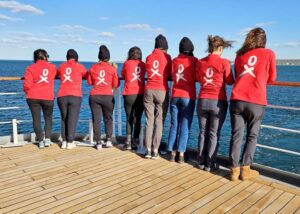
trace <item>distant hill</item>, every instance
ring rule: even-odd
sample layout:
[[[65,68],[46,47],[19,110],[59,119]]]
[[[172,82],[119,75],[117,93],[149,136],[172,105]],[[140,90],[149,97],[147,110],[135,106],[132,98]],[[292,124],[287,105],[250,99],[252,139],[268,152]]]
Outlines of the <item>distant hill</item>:
[[[277,65],[300,65],[300,59],[277,59],[276,61]]]

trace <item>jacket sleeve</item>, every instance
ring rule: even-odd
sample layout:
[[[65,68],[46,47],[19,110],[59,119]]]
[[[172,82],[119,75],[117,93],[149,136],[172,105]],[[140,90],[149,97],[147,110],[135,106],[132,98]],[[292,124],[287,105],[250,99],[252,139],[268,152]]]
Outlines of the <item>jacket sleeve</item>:
[[[29,91],[33,84],[33,78],[30,67],[27,67],[25,72],[23,85],[23,89],[26,94],[27,94],[28,90]]]
[[[200,69],[201,65],[200,67],[201,62],[199,60],[196,64],[195,69],[196,77],[196,81],[200,83],[201,83]]]
[[[269,73],[268,83],[274,82],[276,79],[277,74],[276,67],[276,63],[275,56],[274,52],[272,52],[270,60],[270,64]]]
[[[224,60],[225,78],[225,83],[229,85],[232,85],[234,83],[234,79],[231,69],[230,61],[226,60]]]
[[[126,68],[126,61],[123,65],[121,73],[122,78],[125,80],[126,72],[125,66]]]
[[[168,79],[171,80],[172,80],[172,59],[170,55],[168,58],[168,63],[167,67],[168,71]]]
[[[112,87],[114,88],[118,88],[120,84],[120,81],[117,73],[117,69],[115,67],[114,69],[113,83]]]
[[[87,72],[86,76],[88,85],[93,85],[92,75],[91,70]]]
[[[82,78],[87,78],[87,70],[82,64],[81,67]]]

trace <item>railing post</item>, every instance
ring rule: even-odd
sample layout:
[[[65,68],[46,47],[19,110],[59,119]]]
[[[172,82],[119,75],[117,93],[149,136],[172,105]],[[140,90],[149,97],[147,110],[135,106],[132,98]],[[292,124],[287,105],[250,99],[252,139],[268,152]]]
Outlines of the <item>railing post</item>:
[[[17,123],[17,119],[12,119],[12,123],[13,137],[13,144],[18,144],[18,134]]]
[[[141,125],[141,128],[139,138],[139,144],[137,149],[137,153],[140,154],[144,155],[145,153],[146,155],[146,150],[144,146],[144,129],[145,129],[144,125]]]
[[[92,119],[89,119],[89,134],[90,144],[93,144],[93,140],[94,136],[92,135],[94,135],[93,130],[93,123]]]
[[[118,89],[118,100],[117,104],[118,116],[118,136],[122,136],[122,118],[121,103],[121,91],[122,90]]]

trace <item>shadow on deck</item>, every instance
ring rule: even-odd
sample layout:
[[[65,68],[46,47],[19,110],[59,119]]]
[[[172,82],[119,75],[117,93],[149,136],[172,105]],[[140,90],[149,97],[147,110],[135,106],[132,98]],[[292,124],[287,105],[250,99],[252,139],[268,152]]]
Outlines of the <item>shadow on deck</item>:
[[[182,164],[172,163],[162,158],[155,160],[149,160],[142,158],[134,153],[126,151],[122,151],[117,148],[104,149],[100,151],[87,147],[78,147],[72,150],[62,150],[55,144],[49,148],[39,150],[35,145],[27,145],[23,147],[0,149],[0,213],[74,213],[104,213],[108,212],[115,213],[193,213],[225,213],[259,213],[287,213],[300,212],[300,189],[286,186],[264,178],[259,178],[254,181],[236,182],[231,182],[226,178],[227,170],[221,170],[214,174],[205,172],[196,168],[191,164]]]

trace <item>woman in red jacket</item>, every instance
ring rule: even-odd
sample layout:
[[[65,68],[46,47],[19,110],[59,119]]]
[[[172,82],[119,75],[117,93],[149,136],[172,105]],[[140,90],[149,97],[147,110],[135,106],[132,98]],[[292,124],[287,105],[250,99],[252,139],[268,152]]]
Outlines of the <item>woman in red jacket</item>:
[[[48,62],[49,56],[46,51],[42,49],[39,49],[34,51],[33,55],[34,59],[34,64],[27,67],[25,72],[23,88],[26,95],[26,100],[32,114],[33,122],[33,126],[36,137],[36,139],[39,143],[39,148],[43,148],[46,146],[50,146],[52,143],[50,139],[52,130],[52,117],[54,101],[54,81],[57,73],[56,66]],[[45,124],[44,130],[45,132],[45,136],[41,127],[41,111],[43,111]]]
[[[101,116],[103,113],[105,126],[106,136],[106,147],[112,147],[111,136],[112,138],[113,124],[113,120],[114,100],[113,89],[119,87],[119,80],[116,68],[109,63],[110,57],[110,53],[108,49],[105,45],[100,45],[99,52],[98,56],[99,62],[93,65],[88,73],[88,84],[93,86],[92,90],[91,90],[89,99],[89,103],[92,113],[93,126],[93,130],[95,135],[94,139],[96,140],[96,149],[102,149],[101,136]]]
[[[197,108],[200,131],[198,144],[199,156],[199,168],[207,171],[218,168],[216,161],[216,155],[218,151],[218,142],[222,126],[226,117],[227,110],[228,106],[226,92],[226,84],[233,84],[234,81],[230,66],[229,60],[221,58],[224,48],[231,47],[231,43],[218,36],[208,36],[208,49],[209,55],[204,58],[199,60],[197,64],[197,78],[200,83],[201,87],[198,97],[198,104]]]
[[[73,141],[75,137],[76,128],[80,111],[82,98],[82,90],[81,88],[82,84],[82,80],[86,75],[87,71],[82,64],[78,63],[78,53],[73,49],[68,50],[66,55],[67,61],[61,64],[58,70],[58,74],[60,77],[60,87],[58,93],[58,104],[61,114],[61,133],[63,141],[61,147],[63,149],[73,149],[76,145]]]
[[[131,47],[128,53],[128,58],[125,62],[122,69],[122,77],[125,79],[123,95],[124,99],[124,106],[126,114],[126,130],[127,138],[125,148],[129,150],[131,149],[131,145],[132,139],[136,144],[139,137],[141,126],[141,120],[143,112],[143,97],[145,84],[144,79],[145,74],[146,70],[145,68],[145,64],[142,60],[142,53],[140,47]]]
[[[197,61],[197,59],[193,54],[194,48],[193,44],[189,38],[183,37],[179,45],[179,54],[172,62],[172,76],[173,82],[172,93],[172,97],[170,105],[171,123],[169,134],[167,150],[171,152],[171,156],[170,161],[175,161],[176,153],[177,151],[179,153],[178,162],[183,164],[184,160],[184,151],[185,153],[189,135],[189,133],[192,122],[195,107],[196,91],[195,82],[196,84],[196,74],[195,70]]]
[[[256,147],[257,139],[260,128],[261,121],[263,117],[265,107],[267,104],[267,97],[266,88],[267,84],[276,80],[276,64],[274,52],[265,48],[266,42],[266,36],[265,31],[261,28],[253,28],[247,35],[244,44],[237,52],[234,67],[236,80],[232,90],[231,97],[230,108],[232,132],[230,147],[230,161],[231,169],[230,178],[233,182],[238,179],[244,180],[257,177],[260,174],[256,171],[249,168],[252,163]],[[243,139],[243,132],[246,127],[246,142],[243,149],[241,164],[240,163],[240,156]]]

